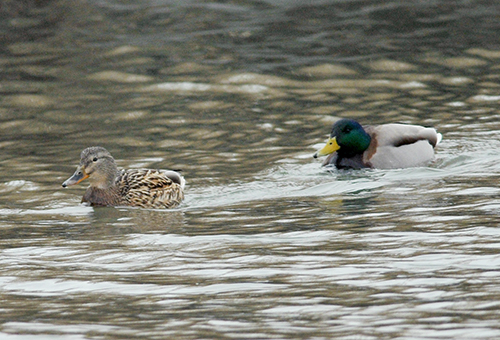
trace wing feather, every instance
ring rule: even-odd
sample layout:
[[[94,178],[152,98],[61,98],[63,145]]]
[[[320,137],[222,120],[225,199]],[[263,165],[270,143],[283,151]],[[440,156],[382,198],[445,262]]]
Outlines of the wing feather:
[[[147,208],[169,208],[177,206],[182,201],[184,197],[182,185],[178,183],[173,178],[169,177],[169,173],[173,173],[182,178],[178,173],[172,171],[145,169],[123,170],[118,179],[122,194],[127,205],[137,206]]]
[[[412,144],[424,140],[428,141],[434,148],[438,144],[441,138],[440,134],[437,133],[435,129],[416,125],[396,124],[384,124],[379,126],[367,127],[366,129],[369,134],[376,135],[378,146],[391,146],[398,147],[403,145]]]
[[[393,124],[386,124],[367,128],[367,132],[372,136],[372,145],[365,157],[366,162],[377,168],[403,168],[423,165],[431,161],[434,156],[434,147],[438,144],[441,139],[441,135],[437,133],[435,129],[415,125]]]

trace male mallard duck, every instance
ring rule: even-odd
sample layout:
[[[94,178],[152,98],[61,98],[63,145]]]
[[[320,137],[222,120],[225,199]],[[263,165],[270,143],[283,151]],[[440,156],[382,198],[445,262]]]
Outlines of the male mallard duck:
[[[114,159],[106,149],[98,146],[87,148],[81,152],[80,164],[74,174],[61,185],[65,187],[77,184],[89,177],[90,185],[82,198],[82,202],[87,202],[92,205],[103,206],[130,206],[161,209],[174,207],[180,204],[184,197],[183,191],[185,184],[184,178],[177,171],[165,170],[135,169],[125,170],[118,170]]]
[[[339,168],[379,168],[383,169],[412,167],[424,165],[432,160],[434,155],[434,149],[442,139],[442,135],[432,128],[428,128],[416,125],[394,124],[387,124],[376,126],[368,126],[364,128],[356,121],[349,119],[341,119],[334,124],[327,145],[317,152],[314,157],[329,155],[323,163],[323,166],[332,164]]]

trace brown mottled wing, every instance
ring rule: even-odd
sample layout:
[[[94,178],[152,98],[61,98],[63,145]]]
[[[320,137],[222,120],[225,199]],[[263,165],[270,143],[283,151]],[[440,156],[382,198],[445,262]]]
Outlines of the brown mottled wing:
[[[160,170],[131,170],[123,171],[120,175],[117,183],[121,190],[121,193],[126,205],[148,208],[154,208],[158,209],[167,208],[172,208],[180,204],[184,197],[183,190],[180,184],[175,182],[169,177],[167,172]]]

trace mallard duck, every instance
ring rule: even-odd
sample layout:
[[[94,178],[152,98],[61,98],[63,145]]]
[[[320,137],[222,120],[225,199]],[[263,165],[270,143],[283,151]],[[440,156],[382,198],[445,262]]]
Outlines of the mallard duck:
[[[77,184],[88,178],[90,183],[82,199],[82,203],[86,202],[98,206],[130,206],[161,209],[174,207],[180,204],[184,197],[183,191],[185,184],[184,178],[177,171],[167,170],[135,169],[125,170],[118,170],[114,159],[106,149],[98,146],[85,148],[81,153],[80,164],[73,175],[61,185],[65,187]]]
[[[338,168],[377,168],[384,169],[414,167],[425,165],[434,158],[434,149],[442,139],[442,135],[432,128],[428,128],[416,125],[396,124],[386,124],[375,126],[367,126],[363,128],[357,121],[349,119],[342,119],[334,123],[330,137],[325,146],[315,154],[314,159],[320,156],[331,155],[323,162],[323,166],[334,165]]]

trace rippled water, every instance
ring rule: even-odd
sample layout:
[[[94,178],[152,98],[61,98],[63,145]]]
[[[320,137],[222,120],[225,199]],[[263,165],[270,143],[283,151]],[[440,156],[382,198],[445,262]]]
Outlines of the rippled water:
[[[3,156],[0,162],[0,338],[11,339],[227,339],[328,339],[499,339],[500,265],[499,114],[500,45],[498,39],[498,4],[485,1],[431,1],[410,3],[363,1],[272,2],[120,1],[33,2],[5,1],[1,14],[0,146]],[[429,167],[391,170],[327,171],[311,155],[323,144],[336,117],[352,117],[366,124],[398,122],[435,126],[445,137]],[[73,173],[82,149],[91,145],[104,145],[123,167],[181,168],[188,183],[184,205],[172,211],[88,207],[79,204],[85,186],[63,189],[60,184]]]

